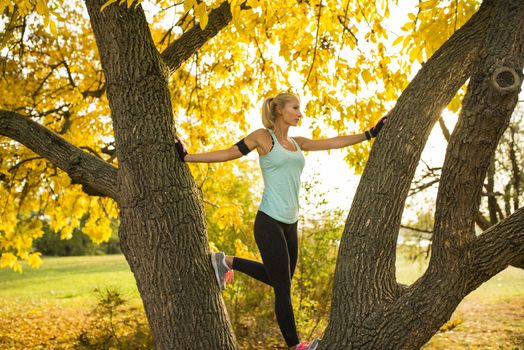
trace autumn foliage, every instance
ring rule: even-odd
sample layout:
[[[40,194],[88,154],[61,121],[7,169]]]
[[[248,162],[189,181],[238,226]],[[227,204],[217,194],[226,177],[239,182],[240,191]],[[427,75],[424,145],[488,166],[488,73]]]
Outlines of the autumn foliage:
[[[328,128],[340,133],[361,131],[374,123],[392,104],[406,85],[412,73],[458,28],[475,12],[479,5],[479,1],[421,1],[412,8],[400,30],[392,32],[392,9],[400,10],[388,1],[360,2],[334,0],[316,1],[280,1],[276,7],[273,2],[252,0],[245,2],[232,0],[230,4],[233,22],[188,60],[169,80],[177,127],[192,151],[202,151],[230,144],[246,133],[258,117],[258,106],[265,95],[284,90],[292,90],[304,97],[305,116],[312,116],[311,133],[313,137],[322,137]],[[2,73],[0,84],[2,109],[18,112],[54,131],[73,144],[117,166],[110,113],[105,95],[105,82],[91,28],[82,1],[5,0],[0,2]],[[39,253],[32,250],[32,240],[42,235],[43,220],[66,240],[78,226],[97,243],[107,239],[111,233],[111,222],[118,218],[117,206],[111,199],[86,195],[80,185],[72,184],[68,175],[20,144],[7,138],[0,138],[0,266],[21,270],[20,259],[36,268],[41,262]],[[192,171],[203,192],[204,202],[211,213],[208,221],[217,226],[232,225],[237,232],[248,229],[237,198],[240,192],[226,189],[233,184],[248,192],[250,187],[234,181],[237,173],[246,171],[253,165],[238,161],[218,166],[194,166]],[[160,52],[196,23],[202,28],[207,27],[209,15],[221,2],[188,0],[175,4],[170,1],[146,1],[154,40]],[[347,150],[347,162],[359,171],[363,169],[369,145],[364,144]],[[136,6],[142,2],[109,0],[105,6]],[[451,108],[457,111],[459,103],[453,102]]]

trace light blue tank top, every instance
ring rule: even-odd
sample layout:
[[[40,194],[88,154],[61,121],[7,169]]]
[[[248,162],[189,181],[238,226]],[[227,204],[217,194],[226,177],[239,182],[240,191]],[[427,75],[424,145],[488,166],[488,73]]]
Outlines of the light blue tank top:
[[[272,130],[268,129],[273,139],[274,144],[270,152],[265,155],[259,157],[259,161],[262,172],[264,183],[264,190],[259,210],[278,221],[288,224],[294,223],[298,220],[299,212],[299,199],[300,177],[305,164],[305,159],[297,142],[292,139],[297,151],[290,151],[281,146]]]

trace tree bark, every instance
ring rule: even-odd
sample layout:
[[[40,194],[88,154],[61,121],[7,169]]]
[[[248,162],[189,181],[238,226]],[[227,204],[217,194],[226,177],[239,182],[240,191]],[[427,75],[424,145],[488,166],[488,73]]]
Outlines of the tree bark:
[[[119,232],[122,250],[134,274],[146,311],[157,349],[236,349],[236,343],[210,263],[207,236],[201,199],[187,166],[179,160],[175,147],[175,131],[167,82],[168,71],[154,45],[142,8],[111,5],[100,13],[100,9],[106,0],[87,0],[86,2],[106,78],[107,94],[112,115],[119,166],[117,185],[121,222]]]
[[[503,58],[504,64],[521,73],[524,13],[522,1],[486,1],[469,22],[452,36],[423,67],[401,96],[373,149],[353,201],[341,242],[335,277],[331,318],[320,349],[416,349],[422,346],[450,316],[453,310],[468,292],[467,281],[475,271],[467,268],[473,254],[468,248],[475,240],[473,224],[486,170],[493,153],[492,143],[496,144],[503,130],[506,116],[514,108],[518,91],[499,93],[489,84],[493,71],[492,61]],[[395,277],[395,249],[403,206],[421,153],[432,126],[458,89],[471,74],[474,67],[476,72],[471,79],[463,109],[463,115],[449,146],[440,184],[436,218],[435,237],[437,250],[433,251],[429,269],[418,281],[408,288],[403,288],[397,284]],[[520,255],[519,237],[510,253],[501,258],[507,266],[514,255]],[[500,237],[521,236],[522,230],[501,229]],[[492,241],[482,240],[487,250],[495,249]],[[516,215],[511,219],[519,224],[524,225],[521,215]],[[477,154],[479,145],[490,148]],[[477,111],[489,112],[482,119]],[[493,37],[503,41],[499,47]],[[484,44],[489,50],[480,49]],[[473,114],[477,119],[468,120]]]
[[[19,114],[11,111],[0,110],[0,134],[11,138],[21,143],[39,155],[45,158],[59,168],[67,172],[71,178],[73,183],[82,184],[84,192],[90,195],[101,196],[105,196],[117,199],[116,183],[117,173],[117,169],[103,160],[95,156],[83,151],[79,148],[73,145],[57,134],[30,119]]]

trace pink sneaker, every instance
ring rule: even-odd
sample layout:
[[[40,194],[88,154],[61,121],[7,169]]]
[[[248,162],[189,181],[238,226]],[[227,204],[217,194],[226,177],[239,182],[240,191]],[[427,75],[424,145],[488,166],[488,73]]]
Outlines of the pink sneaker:
[[[316,350],[320,342],[320,339],[316,339],[312,342],[302,342],[297,345],[296,350]]]
[[[296,347],[296,350],[307,350],[309,348],[310,344],[309,342],[303,342],[299,343]]]
[[[231,283],[233,281],[234,275],[234,271],[231,269],[226,272],[224,277],[224,281],[226,285]]]

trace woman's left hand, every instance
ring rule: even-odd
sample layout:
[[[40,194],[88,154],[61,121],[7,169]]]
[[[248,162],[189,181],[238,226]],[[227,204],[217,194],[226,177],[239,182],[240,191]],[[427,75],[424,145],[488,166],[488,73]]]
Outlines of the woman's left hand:
[[[366,131],[366,135],[367,137],[369,132],[370,137],[367,139],[370,139],[376,137],[379,133],[383,126],[386,121],[387,123],[387,118],[389,117],[389,113],[388,113],[377,122],[374,127],[372,127],[367,133]]]

